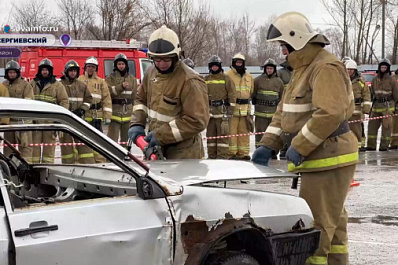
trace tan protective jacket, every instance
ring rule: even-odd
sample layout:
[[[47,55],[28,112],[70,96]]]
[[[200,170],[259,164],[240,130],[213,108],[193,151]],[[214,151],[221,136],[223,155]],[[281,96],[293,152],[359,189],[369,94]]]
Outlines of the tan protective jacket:
[[[235,85],[229,76],[223,73],[216,74],[210,74],[206,76],[205,81],[207,85],[208,91],[210,110],[210,118],[222,118],[224,113],[227,113],[228,115],[232,115],[234,111],[236,100],[236,92]],[[222,106],[212,106],[210,105],[212,101],[219,101],[221,100],[228,100],[230,105],[231,106],[220,105]]]
[[[252,75],[248,72],[246,71],[244,75],[242,76],[237,72],[235,68],[230,68],[232,69],[228,71],[227,70],[226,75],[230,77],[235,85],[236,89],[236,93],[237,103],[235,107],[234,114],[234,116],[246,116],[251,114],[251,104],[238,104],[239,100],[237,99],[250,99],[253,92],[254,86],[254,81]]]
[[[130,122],[134,101],[136,97],[137,91],[137,81],[135,77],[130,74],[126,74],[126,75],[122,77],[119,71],[116,71],[108,76],[107,76],[105,80],[108,85],[112,100],[112,120],[121,123]],[[129,82],[129,87],[125,90],[122,85],[123,82]]]
[[[371,87],[371,92],[373,96],[373,100],[374,102],[372,108],[372,112],[384,113],[387,114],[395,111],[395,104],[398,100],[398,84],[396,80],[391,75],[385,74],[382,79],[379,74],[372,80]],[[378,102],[378,98],[389,98],[389,100],[385,102]]]
[[[361,79],[358,75],[350,82],[352,82],[352,86],[354,95],[355,105],[355,109],[353,115],[350,119],[351,120],[357,120],[361,118],[364,113],[369,114],[372,103],[369,89]]]
[[[147,118],[150,117],[149,127],[149,131],[153,131],[156,138],[162,146],[168,145],[173,146],[174,150],[187,154],[180,157],[190,158],[190,154],[197,158],[197,155],[191,152],[199,152],[199,150],[191,150],[194,139],[199,139],[200,133],[207,128],[209,120],[209,107],[207,87],[202,77],[180,61],[175,64],[174,72],[169,74],[160,74],[154,66],[149,68],[139,89],[135,103],[133,114],[131,118],[131,125],[141,125],[145,127]]]
[[[2,83],[8,88],[9,96],[14,98],[29,99],[33,99],[34,97],[33,90],[32,88],[27,81],[26,81],[21,77],[19,77],[11,83],[7,80]],[[24,120],[25,123],[30,123],[33,121],[29,120]],[[18,120],[13,121],[17,123]],[[12,118],[11,121],[12,123]]]
[[[275,73],[270,77],[264,73],[254,79],[254,88],[252,98],[254,100],[255,108],[255,116],[267,118],[272,118],[277,108],[277,105],[281,99],[283,94],[284,86],[282,81]]]
[[[355,108],[352,87],[344,66],[336,57],[317,44],[307,44],[304,48],[289,55],[288,60],[294,70],[292,79],[285,92],[271,123],[262,139],[260,144],[277,151],[284,145],[281,138],[282,133],[298,134],[292,140],[292,147],[306,159],[298,168],[291,163],[288,164],[288,170],[294,172],[306,172],[327,170],[357,163],[358,159],[358,153],[357,140],[354,134],[350,131],[335,137],[330,137],[339,127],[342,123],[350,118]]]
[[[69,104],[68,95],[64,86],[53,77],[50,81],[50,82],[46,84],[42,90],[41,92],[40,89],[40,82],[39,78],[35,78],[31,81],[29,83],[33,90],[34,96],[35,99],[41,101],[57,104],[67,109],[69,109]]]
[[[278,70],[277,73],[278,77],[283,81],[284,85],[284,87],[287,87],[291,79],[292,73],[293,72],[289,70],[288,67],[290,67],[287,61],[286,61],[279,65],[282,66],[282,69]]]
[[[97,73],[95,73],[90,78],[86,72],[84,75],[79,76],[78,80],[84,82],[90,92],[92,96],[92,102],[90,108],[90,110],[85,113],[85,120],[90,122],[94,119],[111,119],[112,115],[112,100],[109,92],[108,85],[103,78],[98,77]]]
[[[61,76],[61,82],[64,86],[67,92],[69,101],[69,110],[72,111],[79,109],[84,109],[86,112],[90,107],[92,102],[92,98],[91,94],[86,85],[82,82],[76,79],[72,81],[67,77],[63,76],[62,78]]]
[[[0,83],[0,97],[9,97],[9,93],[8,89],[4,85]],[[0,118],[0,124],[9,124],[10,120],[9,118]]]
[[[8,89],[10,96],[11,97],[16,98],[29,99],[33,99],[34,97],[33,90],[31,86],[28,85],[30,84],[21,77],[15,80],[15,81],[11,83],[7,80],[3,82],[3,83]]]

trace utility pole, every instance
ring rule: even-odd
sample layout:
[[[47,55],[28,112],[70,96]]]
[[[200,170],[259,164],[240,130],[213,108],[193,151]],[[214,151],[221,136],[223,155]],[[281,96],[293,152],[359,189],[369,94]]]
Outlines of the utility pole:
[[[386,58],[385,57],[385,12],[386,4],[386,0],[381,0],[382,4],[382,59]]]
[[[347,46],[348,41],[347,38],[347,12],[346,10],[347,2],[348,1],[344,0],[344,19],[343,24],[344,22],[343,29],[343,41],[342,58],[344,58],[346,56],[348,51]]]

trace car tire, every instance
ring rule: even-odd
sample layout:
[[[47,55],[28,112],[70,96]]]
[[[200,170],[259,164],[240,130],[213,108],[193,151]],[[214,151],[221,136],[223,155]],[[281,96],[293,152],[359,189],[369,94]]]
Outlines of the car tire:
[[[259,265],[259,263],[256,259],[249,255],[243,252],[235,252],[229,251],[231,252],[226,252],[219,254],[213,256],[209,264],[210,265]]]

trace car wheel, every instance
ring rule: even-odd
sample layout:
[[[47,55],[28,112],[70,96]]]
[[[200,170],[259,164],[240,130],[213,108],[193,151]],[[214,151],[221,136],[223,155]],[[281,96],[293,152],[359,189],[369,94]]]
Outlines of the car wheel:
[[[213,257],[210,262],[209,265],[259,265],[258,261],[256,259],[249,255],[245,253],[241,252],[223,252],[225,253],[218,254],[214,256]]]

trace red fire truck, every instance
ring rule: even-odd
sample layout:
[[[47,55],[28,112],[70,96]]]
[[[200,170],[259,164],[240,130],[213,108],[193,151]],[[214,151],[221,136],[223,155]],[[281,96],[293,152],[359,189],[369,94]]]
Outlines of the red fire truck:
[[[82,75],[86,58],[90,56],[94,56],[98,59],[99,63],[98,75],[103,78],[113,72],[113,61],[115,56],[119,53],[124,53],[128,58],[129,72],[137,78],[138,82],[141,80],[148,67],[152,66],[152,62],[147,57],[139,42],[133,40],[121,41],[103,41],[81,40],[73,40],[70,46],[65,47],[59,44],[48,47],[24,47],[19,60],[22,76],[29,80],[34,78],[37,72],[39,63],[42,59],[47,58],[51,60],[54,66],[54,75],[59,79],[62,75],[66,62],[72,59],[76,61],[80,66]]]

